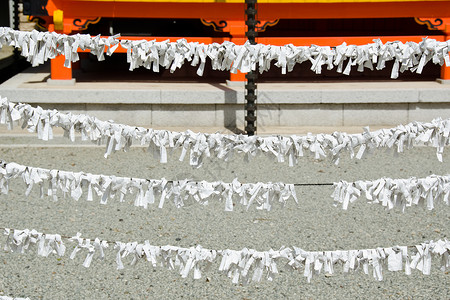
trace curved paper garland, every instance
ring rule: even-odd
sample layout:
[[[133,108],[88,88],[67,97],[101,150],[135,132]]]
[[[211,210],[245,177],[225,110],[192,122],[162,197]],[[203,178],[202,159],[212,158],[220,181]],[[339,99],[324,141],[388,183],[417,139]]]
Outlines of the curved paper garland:
[[[432,175],[425,178],[393,179],[385,177],[374,181],[359,181],[351,182],[341,181],[334,184],[335,190],[331,196],[334,200],[336,206],[342,203],[342,208],[346,210],[349,204],[357,200],[363,193],[369,203],[381,204],[389,209],[396,207],[400,207],[404,211],[406,207],[419,204],[424,203],[428,210],[434,209],[434,201],[442,201],[449,206],[450,182],[450,175],[442,176]]]
[[[410,42],[404,43],[397,41],[384,44],[379,40],[366,45],[348,45],[344,43],[336,47],[323,46],[295,46],[291,44],[283,46],[276,46],[260,44],[252,45],[247,42],[243,45],[236,45],[232,42],[226,41],[221,44],[215,43],[206,45],[198,42],[187,42],[184,38],[174,42],[166,41],[162,42],[139,40],[118,40],[119,34],[105,38],[81,34],[71,35],[58,34],[54,32],[39,32],[34,30],[30,32],[17,31],[6,27],[0,27],[0,46],[7,45],[22,49],[22,54],[34,67],[59,55],[65,55],[65,66],[69,67],[71,62],[79,61],[77,50],[89,50],[100,60],[104,59],[103,54],[106,50],[107,55],[112,55],[119,44],[127,50],[127,61],[130,65],[130,70],[142,67],[158,72],[160,66],[173,72],[186,62],[190,62],[192,66],[200,65],[196,73],[202,77],[207,57],[211,60],[212,70],[229,70],[233,73],[239,71],[245,73],[258,68],[260,73],[269,70],[272,64],[280,68],[282,73],[291,72],[296,64],[300,64],[307,61],[311,62],[311,70],[317,74],[321,73],[323,66],[330,70],[336,67],[337,72],[349,75],[352,67],[357,65],[357,71],[362,72],[365,68],[381,70],[385,68],[386,62],[394,61],[391,78],[397,78],[400,72],[408,71],[421,73],[424,66],[430,61],[435,64],[450,66],[449,52],[450,41],[442,42],[425,38],[420,43]]]
[[[20,177],[27,186],[25,194],[28,196],[35,184],[39,186],[41,199],[44,195],[44,185],[48,186],[47,195],[57,201],[58,191],[78,201],[87,189],[87,201],[93,201],[94,191],[100,199],[100,204],[106,204],[108,200],[113,200],[118,193],[121,203],[126,195],[135,194],[134,205],[145,208],[159,201],[159,208],[163,207],[165,201],[172,199],[177,208],[185,206],[185,202],[192,200],[206,206],[209,200],[216,199],[225,202],[225,211],[233,211],[234,203],[238,202],[248,208],[253,204],[258,204],[257,209],[270,210],[273,204],[277,202],[284,204],[292,197],[298,205],[294,184],[274,183],[240,183],[236,178],[231,184],[220,181],[210,182],[205,181],[195,182],[187,179],[169,182],[165,179],[145,179],[100,175],[81,172],[72,172],[30,167],[13,163],[5,163],[0,161],[0,189],[2,193],[8,194],[10,179]]]
[[[214,133],[216,134],[195,133],[189,130],[185,132],[176,132],[165,130],[156,130],[119,124],[108,121],[101,121],[94,117],[64,113],[54,110],[45,110],[40,107],[35,108],[28,104],[17,104],[0,97],[0,124],[7,124],[10,129],[16,121],[24,128],[31,132],[36,132],[39,139],[46,141],[53,138],[52,127],[61,127],[64,131],[64,136],[75,142],[75,132],[81,132],[82,140],[89,140],[98,144],[106,143],[106,150],[105,157],[118,150],[128,150],[134,139],[142,145],[149,145],[149,148],[162,164],[167,162],[167,148],[181,148],[180,162],[184,159],[189,151],[191,165],[200,167],[205,157],[213,157],[227,161],[232,156],[233,152],[244,153],[247,159],[261,153],[271,154],[280,162],[289,161],[289,166],[294,166],[305,153],[311,153],[316,160],[329,156],[337,165],[341,153],[345,150],[349,151],[351,158],[361,159],[366,149],[383,148],[393,148],[398,152],[403,152],[405,148],[410,148],[415,145],[422,144],[429,145],[436,148],[437,157],[441,162],[444,147],[450,144],[449,136],[450,132],[450,119],[434,119],[431,123],[415,122],[388,129],[383,129],[371,132],[368,127],[364,128],[364,132],[359,134],[348,134],[344,132],[335,132],[331,134],[323,134],[300,136],[293,135],[288,137],[278,136],[265,137]]]
[[[415,246],[397,246],[385,248],[380,247],[373,249],[322,251],[306,251],[296,247],[290,248],[283,247],[279,250],[259,251],[252,249],[245,248],[241,250],[214,250],[206,249],[200,246],[186,248],[174,246],[152,246],[147,239],[144,243],[132,242],[125,243],[119,242],[113,243],[98,239],[88,239],[82,238],[80,233],[71,238],[66,238],[56,234],[46,234],[40,233],[35,230],[11,230],[7,228],[5,232],[7,239],[4,249],[7,251],[23,253],[37,247],[37,254],[46,257],[52,254],[62,257],[65,253],[66,248],[62,239],[77,243],[69,258],[74,259],[78,252],[83,251],[87,255],[83,263],[83,267],[89,267],[94,257],[104,261],[109,244],[114,244],[115,258],[118,270],[124,268],[123,259],[128,257],[132,258],[130,265],[134,265],[140,260],[146,260],[151,263],[153,267],[160,265],[169,269],[178,269],[181,276],[185,279],[192,270],[195,279],[201,278],[203,272],[210,268],[212,264],[220,262],[219,270],[232,279],[233,283],[255,281],[261,281],[264,277],[271,281],[278,272],[278,265],[284,265],[292,270],[303,268],[303,273],[309,282],[312,277],[323,272],[330,274],[335,272],[336,264],[341,264],[344,273],[352,272],[362,269],[365,274],[369,274],[369,266],[371,266],[374,278],[380,282],[383,278],[383,268],[392,271],[399,271],[404,270],[407,275],[411,275],[411,269],[416,269],[429,276],[431,269],[432,255],[441,258],[441,270],[446,271],[450,266],[450,242],[446,240],[424,242]]]
[[[83,50],[89,50],[100,61],[104,60],[104,53],[106,49],[107,55],[111,55],[119,45],[120,41],[116,39],[121,35],[116,35],[105,38],[99,36],[93,37],[87,34],[81,34],[71,35],[59,34],[55,32],[39,32],[35,30],[29,32],[21,31],[17,31],[7,27],[0,27],[0,48],[4,45],[9,45],[22,50],[21,55],[27,58],[33,67],[40,65],[49,59],[52,59],[59,55],[65,55],[65,67],[70,67],[71,63],[79,60],[78,49]]]

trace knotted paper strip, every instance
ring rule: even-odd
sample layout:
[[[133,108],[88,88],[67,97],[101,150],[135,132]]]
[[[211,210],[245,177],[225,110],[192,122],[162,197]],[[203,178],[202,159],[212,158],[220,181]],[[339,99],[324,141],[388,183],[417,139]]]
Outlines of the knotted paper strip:
[[[257,204],[257,209],[269,211],[274,203],[278,202],[284,205],[292,197],[298,205],[294,184],[276,183],[240,183],[236,178],[230,183],[219,181],[212,182],[202,181],[198,182],[187,180],[168,181],[164,179],[144,179],[91,174],[82,172],[73,172],[30,167],[11,162],[11,163],[0,162],[0,191],[6,195],[9,190],[9,180],[20,177],[26,185],[25,193],[28,197],[34,185],[38,187],[42,199],[45,193],[54,200],[58,201],[58,193],[69,196],[77,201],[84,195],[88,201],[93,201],[95,193],[102,204],[118,198],[120,202],[124,202],[127,195],[133,195],[135,206],[146,208],[150,205],[157,205],[162,208],[166,200],[172,200],[177,208],[183,207],[188,202],[194,202],[207,205],[210,200],[222,201],[225,205],[225,211],[233,211],[234,206],[237,202],[249,208],[253,204]]]
[[[54,32],[39,32],[34,30],[30,32],[18,31],[5,27],[0,27],[0,49],[4,44],[22,49],[21,53],[34,67],[60,55],[65,55],[65,66],[70,68],[70,63],[80,60],[76,50],[89,50],[100,60],[104,59],[103,54],[106,50],[107,55],[112,55],[117,48],[119,44],[127,50],[127,61],[130,65],[130,70],[143,67],[159,73],[160,67],[168,69],[172,72],[182,67],[185,62],[190,62],[191,66],[198,66],[197,74],[202,77],[207,57],[211,62],[212,70],[226,70],[235,73],[239,71],[245,73],[258,68],[260,73],[268,71],[273,64],[281,69],[282,75],[292,71],[295,65],[307,62],[311,63],[310,70],[320,75],[324,66],[329,70],[336,68],[337,72],[349,75],[353,66],[357,66],[357,71],[363,72],[365,68],[381,70],[386,67],[386,62],[394,61],[391,73],[391,78],[398,78],[399,73],[409,70],[420,74],[426,64],[430,61],[435,64],[450,66],[449,51],[450,41],[440,42],[433,39],[423,38],[421,43],[409,42],[404,43],[398,41],[383,43],[378,39],[366,45],[348,45],[344,43],[336,47],[324,46],[295,46],[291,44],[283,46],[276,46],[260,44],[252,45],[248,42],[243,45],[236,45],[232,42],[226,41],[221,44],[216,43],[206,44],[195,42],[187,42],[184,38],[175,42],[165,41],[161,42],[142,40],[135,40],[117,39],[121,35],[116,35],[104,38],[97,36],[93,37],[80,34],[72,35],[58,34]]]
[[[99,35],[95,37],[85,34],[67,35],[54,32],[39,32],[35,30],[28,32],[15,30],[5,27],[0,27],[0,50],[4,44],[10,46],[21,49],[21,55],[25,57],[34,67],[54,58],[59,55],[65,55],[64,67],[70,67],[71,63],[79,60],[78,50],[89,50],[100,61],[104,60],[104,52],[106,51],[107,55],[111,55],[119,45],[120,41],[117,38],[121,35],[116,35],[104,38]]]
[[[82,266],[89,267],[93,260],[115,259],[118,269],[124,268],[124,260],[128,260],[130,265],[134,265],[141,260],[150,262],[153,267],[160,266],[170,269],[177,269],[180,275],[185,279],[192,272],[194,279],[198,279],[214,265],[231,279],[233,283],[267,280],[271,281],[278,272],[280,266],[295,271],[302,271],[308,281],[322,272],[328,274],[334,274],[340,264],[343,273],[352,273],[361,270],[367,275],[370,270],[376,280],[383,281],[383,271],[404,271],[409,276],[412,269],[417,269],[425,275],[430,275],[432,257],[440,258],[441,268],[444,272],[450,268],[450,243],[447,239],[435,241],[424,242],[415,246],[396,246],[385,248],[380,247],[372,249],[324,251],[306,251],[296,247],[283,247],[278,250],[259,251],[252,249],[245,248],[241,250],[216,250],[206,249],[200,246],[186,248],[174,246],[152,246],[147,239],[144,243],[132,242],[125,243],[117,241],[113,243],[98,239],[84,239],[79,233],[71,238],[62,238],[77,243],[69,258],[74,259],[78,252],[83,252],[86,256]],[[23,253],[37,248],[37,254],[47,257],[51,254],[63,257],[65,248],[60,235],[49,235],[30,230],[4,229],[7,240],[4,247],[5,251]],[[108,257],[107,251],[112,248],[115,253],[113,257]]]
[[[362,195],[364,194],[369,203],[380,204],[388,209],[396,207],[400,208],[404,211],[406,207],[422,204],[429,210],[433,210],[435,205],[435,201],[441,202],[442,201],[449,206],[450,182],[450,175],[443,176],[433,175],[423,178],[418,178],[412,177],[408,179],[399,179],[383,178],[372,181],[359,181],[351,182],[341,181],[334,184],[335,190],[331,196],[334,200],[335,205],[342,205],[342,208],[346,210],[350,204],[358,199]]]
[[[232,156],[234,152],[243,153],[247,159],[262,153],[271,155],[279,162],[289,161],[289,166],[293,166],[298,163],[298,159],[306,154],[312,154],[316,160],[330,157],[337,165],[341,154],[345,151],[349,152],[351,158],[361,159],[368,150],[380,148],[390,148],[399,153],[416,145],[427,145],[436,148],[437,159],[442,162],[442,156],[445,146],[449,145],[450,119],[434,119],[431,123],[415,122],[388,129],[382,129],[371,132],[367,126],[361,134],[350,134],[343,132],[335,132],[331,134],[308,134],[304,136],[274,136],[266,137],[216,133],[212,134],[200,133],[195,133],[189,130],[185,132],[177,132],[165,130],[157,130],[118,124],[111,121],[102,121],[88,115],[80,114],[63,113],[56,110],[45,110],[40,107],[35,108],[28,104],[16,103],[0,97],[0,124],[5,124],[10,128],[16,123],[32,132],[37,133],[38,138],[46,141],[53,138],[53,127],[61,127],[64,131],[64,136],[75,142],[75,132],[81,132],[81,139],[91,141],[97,144],[106,144],[105,158],[115,151],[122,150],[127,151],[135,140],[141,145],[148,145],[148,149],[163,163],[168,161],[167,149],[181,149],[180,161],[183,161],[189,152],[190,165],[200,167],[205,158],[211,157],[228,161]]]

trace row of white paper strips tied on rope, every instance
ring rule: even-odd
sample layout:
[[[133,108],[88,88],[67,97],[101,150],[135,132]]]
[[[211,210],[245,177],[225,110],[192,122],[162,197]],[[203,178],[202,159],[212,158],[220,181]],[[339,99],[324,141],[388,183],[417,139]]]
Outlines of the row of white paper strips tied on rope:
[[[29,195],[33,187],[37,185],[40,191],[40,198],[44,197],[46,185],[47,195],[57,201],[57,193],[63,193],[78,201],[87,189],[87,201],[93,201],[94,193],[98,196],[101,204],[106,204],[108,200],[112,200],[118,197],[122,203],[125,196],[135,194],[134,206],[145,208],[159,202],[158,208],[162,208],[165,200],[172,199],[176,207],[182,207],[191,202],[195,202],[205,205],[211,200],[223,201],[225,205],[225,211],[233,211],[234,203],[239,203],[248,208],[253,204],[257,204],[257,209],[270,210],[275,202],[284,206],[291,197],[299,204],[293,184],[277,183],[240,183],[236,178],[232,183],[199,181],[181,180],[170,182],[165,179],[144,179],[91,174],[87,173],[45,169],[21,165],[13,162],[7,163],[0,161],[0,189],[2,193],[9,194],[9,180],[20,177],[26,185],[25,196]],[[336,205],[341,204],[343,209],[347,209],[349,205],[364,193],[369,202],[380,204],[389,209],[399,207],[404,211],[406,207],[422,204],[429,210],[434,209],[435,201],[442,201],[449,206],[450,182],[450,175],[441,176],[433,175],[423,178],[394,179],[388,178],[383,178],[371,181],[339,182],[334,184],[335,189],[332,196]]]
[[[389,209],[396,207],[400,208],[404,211],[406,207],[422,204],[429,210],[434,209],[435,202],[441,201],[449,205],[450,183],[450,175],[441,176],[435,175],[431,175],[424,178],[417,178],[413,177],[406,179],[401,179],[381,178],[373,181],[363,180],[352,182],[341,181],[334,184],[335,189],[331,197],[334,198],[335,205],[342,205],[342,208],[346,210],[350,203],[354,202],[363,194],[370,203],[380,204]]]
[[[362,270],[365,274],[369,274],[369,266],[371,266],[374,279],[381,281],[383,277],[383,270],[396,271],[404,270],[406,274],[410,275],[412,269],[417,269],[425,275],[429,275],[431,271],[432,255],[441,258],[441,270],[445,272],[450,266],[450,242],[446,240],[424,242],[415,246],[396,246],[385,248],[354,250],[316,251],[306,251],[296,247],[283,247],[279,250],[259,251],[245,248],[241,250],[212,250],[203,248],[199,245],[195,247],[186,248],[168,245],[164,246],[152,246],[147,239],[144,243],[132,242],[110,242],[98,239],[88,239],[82,238],[80,233],[73,237],[69,238],[62,237],[58,234],[46,234],[40,233],[35,230],[21,230],[5,228],[7,239],[4,247],[5,251],[21,253],[32,250],[37,246],[37,255],[47,257],[51,254],[55,254],[60,257],[65,254],[66,248],[63,239],[77,243],[69,258],[74,259],[77,253],[81,251],[88,253],[82,265],[89,268],[94,257],[104,261],[109,244],[114,244],[117,269],[124,269],[123,258],[131,257],[130,265],[134,265],[140,260],[146,260],[151,263],[153,267],[160,266],[170,269],[178,269],[181,276],[185,279],[192,270],[194,279],[198,279],[214,264],[220,261],[219,270],[231,278],[233,283],[255,281],[260,281],[265,278],[271,281],[278,272],[279,266],[284,266],[288,269],[301,271],[303,267],[303,274],[309,282],[312,277],[323,272],[330,274],[334,273],[336,264],[341,264],[344,273]]]
[[[435,64],[450,66],[449,52],[450,41],[442,42],[425,38],[419,43],[411,42],[403,43],[398,41],[383,43],[379,40],[366,45],[348,45],[344,43],[336,47],[324,46],[295,46],[291,44],[283,46],[277,46],[260,44],[252,45],[247,42],[243,45],[236,45],[232,42],[226,41],[221,44],[215,43],[205,45],[197,42],[187,42],[184,38],[174,42],[166,41],[162,42],[139,40],[118,40],[119,34],[104,38],[99,36],[93,37],[86,34],[66,35],[53,32],[39,32],[34,30],[30,32],[17,31],[6,27],[0,27],[0,47],[7,45],[22,49],[22,54],[34,67],[60,55],[65,55],[65,66],[70,68],[70,63],[79,60],[78,49],[85,50],[90,50],[92,54],[96,55],[99,61],[104,60],[104,51],[108,55],[112,55],[119,45],[127,50],[127,61],[130,65],[130,71],[141,66],[159,73],[160,66],[173,72],[180,67],[187,61],[193,66],[200,65],[196,73],[202,77],[207,58],[211,59],[211,66],[213,70],[229,70],[233,73],[255,71],[258,65],[260,74],[270,69],[272,62],[281,69],[282,75],[292,71],[295,65],[307,61],[311,62],[311,68],[316,74],[320,74],[324,65],[329,70],[336,68],[337,72],[349,75],[352,67],[358,65],[357,69],[360,73],[366,68],[379,70],[384,69],[387,61],[394,61],[391,78],[398,78],[398,73],[407,70],[414,72],[421,73],[425,64],[431,61]]]
[[[28,298],[19,298],[15,297],[3,296],[0,295],[0,300],[30,300],[30,298],[26,297]]]
[[[231,184],[220,181],[211,182],[203,181],[195,182],[187,179],[169,182],[165,179],[145,179],[100,175],[81,172],[72,172],[31,167],[12,163],[5,163],[0,161],[0,189],[2,193],[7,194],[9,190],[9,181],[14,178],[20,177],[26,185],[25,195],[29,195],[34,185],[39,187],[41,199],[45,194],[44,189],[47,185],[47,195],[57,201],[57,194],[62,193],[78,201],[87,189],[87,201],[93,201],[93,194],[97,194],[102,204],[106,204],[108,200],[119,199],[123,203],[125,196],[135,194],[134,206],[146,208],[156,203],[160,209],[166,200],[172,199],[176,207],[182,207],[191,202],[195,202],[205,205],[212,200],[224,201],[225,205],[225,211],[233,211],[234,203],[239,203],[248,208],[253,204],[257,204],[257,209],[270,210],[273,204],[277,202],[283,205],[292,197],[298,205],[298,202],[293,184],[275,183],[249,183],[241,184],[236,178]]]
[[[118,124],[111,121],[102,121],[90,116],[82,114],[63,113],[56,110],[45,110],[40,107],[35,108],[28,104],[16,103],[0,97],[0,124],[6,124],[12,129],[14,121],[31,132],[37,133],[38,138],[46,141],[53,138],[53,127],[61,127],[64,131],[64,136],[75,142],[75,132],[81,132],[81,138],[99,144],[106,143],[105,157],[118,150],[128,150],[135,139],[142,145],[149,145],[149,149],[163,163],[167,163],[167,148],[172,149],[181,148],[180,162],[184,159],[189,151],[191,165],[200,167],[205,157],[212,157],[228,161],[235,152],[244,153],[247,160],[261,153],[271,154],[280,162],[288,161],[290,167],[298,163],[298,158],[303,157],[305,152],[313,154],[315,159],[321,159],[329,156],[337,165],[341,153],[346,150],[350,153],[350,157],[360,159],[368,150],[376,148],[392,148],[398,152],[403,152],[405,148],[410,148],[415,145],[424,144],[435,147],[438,159],[442,162],[442,155],[445,146],[449,145],[450,119],[434,119],[431,123],[415,122],[388,129],[382,129],[371,132],[368,127],[364,128],[364,132],[359,134],[348,134],[344,132],[335,132],[331,134],[310,134],[303,136],[274,136],[266,137],[216,133],[212,134],[200,133],[195,133],[189,130],[185,132],[176,132],[165,130],[157,130]]]

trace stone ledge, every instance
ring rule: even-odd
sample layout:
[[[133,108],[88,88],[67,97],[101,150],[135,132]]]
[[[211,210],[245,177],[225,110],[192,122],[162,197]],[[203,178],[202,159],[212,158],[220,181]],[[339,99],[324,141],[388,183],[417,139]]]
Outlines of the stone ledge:
[[[69,80],[59,80],[47,79],[47,84],[50,86],[74,86],[76,82],[77,81],[73,78]]]
[[[57,103],[112,104],[190,104],[194,105],[209,104],[244,104],[244,91],[206,91],[178,90],[108,90],[42,89],[8,88],[0,87],[0,95],[16,102],[39,103]],[[330,91],[326,90],[310,91],[287,91],[263,90],[258,91],[258,103],[267,105],[274,104],[340,104],[413,103],[425,102],[430,103],[450,103],[450,89],[435,90],[429,89],[405,90],[348,90]]]
[[[0,96],[7,97],[14,101],[19,101],[33,103],[57,103],[112,104],[127,104],[150,105],[154,104],[207,105],[217,105],[244,104],[245,89],[241,86],[229,86],[224,83],[178,83],[103,81],[98,82],[67,81],[75,85],[48,85],[46,80],[50,77],[48,65],[23,71],[0,85]],[[450,85],[439,83],[435,81],[422,81],[412,82],[391,80],[389,81],[355,82],[283,83],[259,83],[257,92],[258,98],[258,104],[277,105],[306,104],[336,104],[417,103],[421,102],[440,103],[450,103]]]

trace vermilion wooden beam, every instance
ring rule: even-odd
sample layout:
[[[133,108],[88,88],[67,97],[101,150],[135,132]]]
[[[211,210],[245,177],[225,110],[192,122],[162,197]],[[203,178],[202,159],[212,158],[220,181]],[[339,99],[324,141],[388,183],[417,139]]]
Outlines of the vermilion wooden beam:
[[[101,16],[102,17],[129,18],[174,18],[215,19],[219,18],[222,20],[244,20],[245,15],[244,12],[245,7],[243,3],[171,3],[127,2],[120,2],[104,1],[100,2],[67,0],[53,0],[55,7],[64,11],[65,15],[70,18],[78,18],[82,17],[89,18]]]
[[[416,1],[404,2],[400,1],[394,2],[376,2],[366,1],[368,2],[346,3],[295,3],[287,5],[285,4],[261,4],[258,8],[258,19],[271,19],[275,18],[286,19],[332,19],[355,18],[392,18],[415,17],[446,17],[450,16],[450,1]]]
[[[106,1],[62,0],[49,0],[48,8],[56,8],[64,11],[65,18],[74,18],[110,17],[125,18],[196,18],[230,20],[245,20],[244,3],[228,3],[218,2],[212,3],[156,2],[126,1],[128,2]],[[428,17],[450,17],[450,1],[394,1],[388,2],[367,0],[367,2],[356,1],[351,3],[262,3],[258,4],[258,19],[299,19],[362,18],[377,18]],[[52,15],[52,11],[48,12]]]

